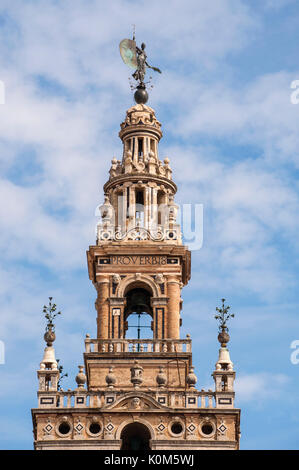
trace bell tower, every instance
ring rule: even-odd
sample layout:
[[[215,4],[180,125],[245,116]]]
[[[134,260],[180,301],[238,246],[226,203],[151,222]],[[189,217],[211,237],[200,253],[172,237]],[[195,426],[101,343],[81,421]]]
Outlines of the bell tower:
[[[181,289],[190,279],[190,252],[182,244],[180,226],[176,223],[177,209],[174,198],[177,189],[172,179],[172,172],[167,157],[162,163],[158,154],[158,143],[162,136],[161,125],[157,119],[153,109],[143,104],[136,104],[127,111],[125,120],[121,125],[120,137],[123,143],[123,153],[122,160],[113,159],[110,170],[110,178],[104,186],[105,198],[104,204],[100,208],[102,219],[97,228],[97,244],[87,251],[89,275],[97,291],[97,336],[102,348],[108,347],[107,340],[125,340],[129,316],[134,313],[138,315],[145,314],[151,316],[151,338],[157,341],[165,340],[169,350],[167,339],[178,340],[181,321]],[[131,346],[137,347],[137,343],[131,342]],[[142,343],[138,343],[138,348],[142,347]]]
[[[85,374],[81,365],[76,379],[78,388],[66,392],[56,388],[59,379],[52,338],[44,354],[52,360],[43,359],[38,374],[40,384],[38,408],[32,410],[36,449],[78,449],[139,450],[239,449],[239,434],[240,410],[234,407],[234,383],[235,375],[227,346],[229,338],[225,323],[218,338],[221,346],[213,377],[216,391],[195,389],[197,380],[192,362],[192,344],[190,335],[180,339],[180,328],[183,318],[181,291],[190,279],[191,252],[183,245],[180,227],[176,220],[178,208],[175,202],[176,186],[173,180],[169,158],[159,159],[159,142],[162,136],[161,125],[152,108],[147,105],[146,89],[140,84],[135,94],[136,103],[128,109],[119,133],[122,144],[122,159],[112,158],[108,181],[104,184],[104,202],[99,208],[101,219],[97,226],[97,237],[95,245],[90,246],[87,252],[88,272],[96,291],[96,338],[86,335],[84,356]]]

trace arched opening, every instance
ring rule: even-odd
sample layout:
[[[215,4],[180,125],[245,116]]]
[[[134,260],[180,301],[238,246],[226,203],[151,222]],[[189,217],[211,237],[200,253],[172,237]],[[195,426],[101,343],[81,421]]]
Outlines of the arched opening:
[[[143,154],[143,138],[138,138],[138,159],[141,160],[142,160]]]
[[[227,381],[227,376],[222,376],[221,383],[222,392],[223,391],[227,391],[228,386]]]
[[[145,425],[137,422],[129,424],[125,426],[121,433],[122,444],[121,449],[122,450],[142,451],[146,451],[150,450],[149,441],[151,437],[149,430]]]
[[[124,312],[125,328],[125,337],[133,339],[151,339],[152,335],[153,325],[152,321],[153,313],[150,300],[152,295],[144,288],[140,287],[135,287],[127,292],[126,297],[126,307]]]
[[[136,226],[143,227],[144,227],[144,191],[141,189],[137,190],[136,189],[135,198],[135,214]]]

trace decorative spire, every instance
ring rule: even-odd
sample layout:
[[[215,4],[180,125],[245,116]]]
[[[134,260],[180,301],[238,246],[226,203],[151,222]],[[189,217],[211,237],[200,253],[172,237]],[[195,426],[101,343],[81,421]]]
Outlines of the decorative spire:
[[[47,345],[44,351],[44,356],[40,364],[40,369],[42,370],[46,368],[56,370],[58,367],[58,362],[55,357],[55,352],[53,346],[53,344],[56,338],[55,331],[55,325],[53,321],[57,315],[61,315],[60,311],[57,312],[57,307],[55,303],[52,303],[52,297],[49,297],[49,306],[43,305],[43,311],[44,315],[47,321],[45,334],[44,335],[44,339]]]
[[[234,408],[234,387],[235,373],[233,369],[233,364],[230,358],[230,354],[227,345],[230,339],[228,331],[227,323],[229,319],[234,317],[234,314],[229,313],[230,306],[224,306],[225,299],[222,299],[222,308],[216,307],[217,314],[215,315],[215,319],[219,321],[219,329],[218,340],[221,345],[217,362],[216,361],[215,369],[212,375],[215,382],[215,399],[217,408]]]
[[[230,358],[229,351],[227,348],[227,343],[229,342],[230,338],[228,331],[227,323],[230,318],[234,318],[234,314],[230,313],[229,314],[230,306],[225,306],[225,299],[221,299],[222,303],[221,308],[216,307],[217,315],[216,313],[215,318],[219,323],[219,329],[218,340],[221,345],[219,352],[219,356],[218,360],[216,364],[216,370],[233,370],[233,364]]]

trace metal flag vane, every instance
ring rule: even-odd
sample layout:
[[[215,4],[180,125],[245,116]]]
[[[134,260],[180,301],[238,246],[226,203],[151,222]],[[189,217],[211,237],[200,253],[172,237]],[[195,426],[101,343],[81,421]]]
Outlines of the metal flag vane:
[[[150,65],[147,61],[147,56],[145,52],[146,43],[142,43],[140,48],[136,45],[135,38],[135,25],[133,25],[133,39],[124,39],[119,43],[120,54],[124,63],[130,67],[136,69],[132,76],[138,83],[136,87],[136,91],[134,96],[136,103],[146,103],[148,99],[148,94],[146,90],[146,84],[144,80],[145,78],[147,67],[159,73],[162,73],[160,69],[156,67]]]

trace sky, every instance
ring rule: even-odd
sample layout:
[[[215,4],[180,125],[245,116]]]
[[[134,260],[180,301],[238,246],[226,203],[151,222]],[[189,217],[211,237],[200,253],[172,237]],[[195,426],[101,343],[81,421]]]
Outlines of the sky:
[[[213,388],[212,374],[218,357],[217,324],[214,318],[215,308],[225,298],[235,316],[231,321],[229,350],[236,372],[236,406],[241,408],[241,449],[298,449],[299,354],[290,345],[299,338],[298,311],[298,243],[299,105],[291,101],[291,83],[299,78],[298,51],[299,29],[299,6],[297,0],[185,0],[152,1],[116,0],[14,1],[2,0],[0,7],[0,79],[5,89],[4,103],[0,106],[0,339],[5,348],[5,357],[0,366],[0,449],[33,449],[31,409],[37,406],[37,369],[43,356],[45,320],[41,309],[51,295],[63,314],[57,319],[55,351],[69,376],[63,380],[63,389],[75,388],[75,376],[83,358],[85,333],[96,336],[95,290],[87,276],[86,249],[95,242],[96,208],[103,200],[103,184],[107,181],[111,158],[123,155],[118,129],[133,101],[128,79],[131,72],[120,59],[118,45],[122,39],[131,37],[134,22],[137,43],[146,42],[149,63],[162,69],[162,75],[155,74],[148,104],[155,109],[163,130],[159,158],[169,157],[178,191],[175,201],[181,204],[204,204],[202,249],[192,250],[192,276],[188,286],[183,289],[182,337],[191,332],[193,343],[193,360],[199,388]]]

